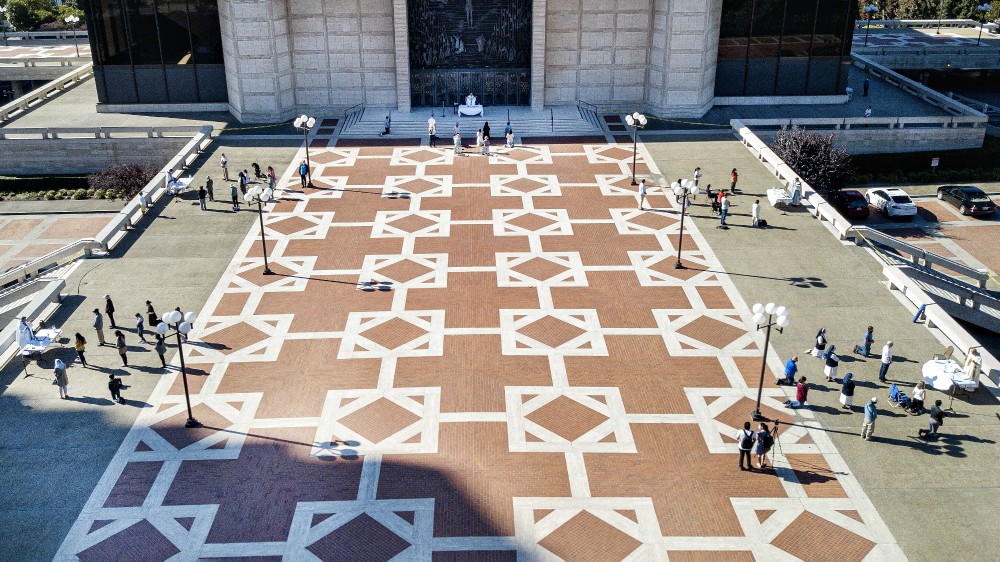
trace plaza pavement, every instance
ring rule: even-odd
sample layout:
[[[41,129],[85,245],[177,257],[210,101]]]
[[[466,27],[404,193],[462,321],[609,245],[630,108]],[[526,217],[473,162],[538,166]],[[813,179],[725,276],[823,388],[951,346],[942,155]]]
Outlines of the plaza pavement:
[[[338,558],[364,554],[521,548],[539,557],[551,552],[566,558],[669,552],[671,559],[775,559],[790,552],[804,559],[900,559],[895,539],[912,560],[988,553],[990,537],[962,531],[996,518],[988,503],[991,406],[955,405],[964,417],[947,419],[945,431],[958,436],[927,444],[905,437],[925,422],[884,408],[875,443],[858,443],[859,414],[842,415],[833,408],[836,393],[812,389],[820,430],[806,418],[782,435],[776,474],[739,473],[731,436],[752,407],[762,339],[748,332],[748,303],[777,299],[793,308],[793,328],[771,339],[781,359],[804,348],[822,323],[845,354],[873,312],[878,314],[877,335],[893,333],[898,353],[915,362],[940,347],[878,283],[878,268],[862,250],[841,246],[807,214],[764,215],[777,229],[717,231],[703,207],[693,206],[697,231],[685,235],[686,263],[726,274],[672,269],[678,224],[668,199],[655,190],[650,202],[664,212],[637,213],[628,177],[629,150],[589,138],[580,144],[535,146],[485,164],[482,156],[450,161],[447,152],[397,147],[326,149],[316,153],[318,190],[288,192],[267,217],[276,278],[260,277],[259,243],[251,214],[201,213],[191,201],[154,209],[146,232],[125,244],[118,259],[83,262],[72,278],[87,300],[68,298],[64,329],[90,335],[88,311],[109,286],[121,311],[152,298],[161,314],[174,305],[205,310],[188,351],[197,416],[208,428],[184,431],[177,374],[160,375],[153,353],[138,353],[139,368],[127,379],[130,408],[109,405],[103,378],[70,370],[84,402],[59,403],[47,381],[3,371],[8,386],[0,403],[4,453],[16,452],[16,461],[3,473],[5,533],[0,552],[47,560],[57,548],[85,551],[81,559],[197,552],[207,555],[288,552]],[[714,137],[713,142],[655,143],[649,148],[669,179],[702,165],[705,183],[727,184],[728,169],[740,167],[743,189],[762,192],[771,178],[733,139]],[[764,413],[792,420],[780,407],[785,389],[767,386]],[[90,346],[91,362],[117,367],[116,354]],[[889,376],[913,381],[916,364],[895,364]],[[231,162],[257,160],[259,152],[226,147]],[[871,296],[863,304],[836,306],[860,290]],[[803,356],[802,372],[818,383],[818,367]],[[217,168],[218,146],[194,181]],[[749,208],[738,196],[731,223]]]
[[[702,184],[729,187],[729,171],[735,166],[740,172],[740,192],[732,206],[729,231],[715,228],[719,222],[701,202],[692,207],[692,217],[746,303],[773,301],[791,308],[791,324],[784,334],[772,334],[771,342],[782,362],[797,354],[801,373],[813,384],[808,398],[820,423],[911,560],[992,560],[1000,547],[996,534],[981,531],[1000,516],[995,469],[1000,461],[996,440],[1000,409],[989,388],[980,388],[972,397],[955,399],[955,415],[946,419],[941,440],[929,442],[916,438],[917,429],[926,427],[926,416],[912,417],[889,406],[887,385],[877,384],[878,358],[862,359],[851,352],[868,325],[875,325],[876,352],[888,338],[894,340],[896,358],[888,378],[909,387],[919,380],[921,364],[946,347],[921,324],[912,324],[913,311],[886,289],[880,263],[864,249],[840,242],[805,210],[783,213],[769,207],[764,192],[777,182],[740,143],[727,134],[682,142],[650,143],[646,145],[668,178],[688,177],[696,165],[703,168]],[[877,395],[881,412],[873,443],[859,440],[862,415],[857,407],[851,414],[839,409],[839,384],[825,383],[820,362],[803,353],[822,326],[841,357],[840,374],[855,372],[857,406]],[[754,198],[763,201],[763,217],[772,227],[762,231],[749,228],[749,211]],[[941,397],[948,405],[948,396],[929,390],[928,404]]]
[[[43,213],[33,215],[0,215],[0,271],[6,270],[59,249],[82,238],[92,238],[105,226],[113,215],[109,213],[63,214],[51,215]],[[6,202],[0,202],[0,206],[6,207]]]
[[[5,490],[0,499],[0,559],[22,561],[51,559],[139,413],[155,385],[164,376],[151,346],[140,344],[135,333],[134,312],[145,312],[145,300],[151,300],[160,315],[179,305],[183,310],[200,310],[247,231],[257,220],[256,212],[229,213],[229,189],[221,183],[218,165],[219,152],[226,152],[233,170],[258,160],[284,170],[299,145],[261,147],[261,143],[218,141],[195,164],[194,182],[197,186],[209,174],[215,179],[216,203],[208,203],[209,211],[200,211],[194,194],[160,200],[107,258],[80,261],[66,281],[65,299],[51,321],[63,329],[66,348],[47,352],[42,365],[32,364],[27,369],[32,376],[26,378],[18,359],[1,369],[2,394],[0,400],[0,489]],[[104,293],[111,293],[118,309],[116,319],[125,329],[130,367],[124,369],[113,347],[99,347],[92,327],[92,308],[102,308]],[[53,358],[61,357],[69,366],[71,400],[61,401],[51,384]],[[118,406],[111,403],[107,388],[107,372],[120,375],[129,387],[123,393],[128,405]],[[93,369],[81,368],[69,338],[79,330],[88,340],[86,356]],[[174,353],[172,341],[168,361]],[[32,210],[26,202],[21,209]]]
[[[771,472],[739,472],[733,436],[750,412],[762,338],[748,330],[749,310],[697,228],[689,228],[684,239],[690,261],[711,271],[674,270],[672,258],[680,222],[663,191],[654,188],[649,201],[659,211],[639,211],[629,172],[631,150],[598,137],[553,144],[532,143],[494,158],[452,156],[451,151],[399,146],[314,148],[314,189],[298,189],[290,168],[281,183],[287,189],[266,216],[272,276],[264,276],[259,240],[251,227],[210,295],[187,348],[194,414],[205,427],[186,430],[181,382],[174,371],[160,380],[61,546],[57,559],[97,560],[141,554],[148,559],[283,556],[293,559],[426,558],[524,559],[778,559],[897,560],[902,552],[824,432],[807,422],[786,427]],[[771,417],[793,421],[781,406],[785,389],[766,387],[762,410]],[[656,172],[644,156],[639,173]]]

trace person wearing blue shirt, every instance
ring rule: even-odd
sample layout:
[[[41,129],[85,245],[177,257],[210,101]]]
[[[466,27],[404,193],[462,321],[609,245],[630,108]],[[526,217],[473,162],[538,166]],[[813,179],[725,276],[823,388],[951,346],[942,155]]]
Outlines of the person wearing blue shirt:
[[[298,169],[301,181],[301,184],[303,188],[307,187],[307,177],[309,173],[309,167],[304,159],[300,164],[299,169]]]
[[[799,357],[795,356],[788,360],[785,366],[785,375],[786,379],[783,384],[791,386],[795,386],[795,378],[797,371],[797,363]]]
[[[867,357],[870,355],[870,350],[871,346],[874,342],[873,330],[874,330],[872,326],[868,326],[867,330],[863,337],[863,343],[859,346],[856,347],[855,352],[860,355]]]
[[[875,424],[878,414],[876,397],[872,397],[871,401],[867,403],[864,409],[864,420],[862,429],[861,438],[869,442],[874,434]]]

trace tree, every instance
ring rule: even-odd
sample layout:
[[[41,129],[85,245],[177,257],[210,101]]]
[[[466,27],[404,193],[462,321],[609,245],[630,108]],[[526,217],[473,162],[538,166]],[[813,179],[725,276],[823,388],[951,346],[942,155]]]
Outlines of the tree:
[[[55,11],[51,6],[48,0],[9,0],[6,6],[8,11],[7,18],[11,25],[18,31],[34,31],[43,23],[54,20],[55,16]]]
[[[846,186],[853,173],[850,155],[843,149],[835,145],[834,134],[824,135],[795,127],[778,132],[772,145],[774,152],[805,181],[820,193],[826,193],[838,190]]]
[[[112,190],[125,199],[130,199],[137,195],[142,188],[154,177],[157,171],[153,165],[148,163],[143,165],[132,163],[109,166],[97,174],[87,176],[88,187],[95,189]]]

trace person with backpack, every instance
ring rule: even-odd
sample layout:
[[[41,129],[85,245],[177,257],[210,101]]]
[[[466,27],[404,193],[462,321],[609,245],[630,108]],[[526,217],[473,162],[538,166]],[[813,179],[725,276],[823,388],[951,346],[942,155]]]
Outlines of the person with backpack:
[[[112,401],[123,404],[124,402],[121,396],[121,389],[125,388],[121,378],[117,377],[113,374],[109,374],[109,380],[108,387],[111,394]]]
[[[736,439],[738,444],[739,456],[739,462],[740,470],[744,471],[752,469],[752,459],[751,454],[755,440],[753,430],[752,432],[750,422],[745,422],[742,430],[737,434]],[[744,466],[744,459],[746,459],[746,466]]]
[[[758,426],[758,430],[756,433],[756,446],[754,452],[758,458],[758,468],[763,470],[767,467],[766,456],[773,446],[774,442],[774,437],[773,433],[768,427],[766,423],[761,422]]]

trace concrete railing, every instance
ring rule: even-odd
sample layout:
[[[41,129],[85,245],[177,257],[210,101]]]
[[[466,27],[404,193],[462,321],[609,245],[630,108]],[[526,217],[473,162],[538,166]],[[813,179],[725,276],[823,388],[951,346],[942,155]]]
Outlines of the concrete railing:
[[[914,265],[921,266],[933,270],[934,266],[973,280],[981,288],[985,288],[990,276],[989,271],[976,269],[954,260],[939,255],[905,242],[885,233],[862,226],[858,226],[853,229],[857,235],[854,242],[858,245],[863,245],[866,240],[877,243],[910,256],[910,260]]]
[[[91,62],[90,57],[45,57],[29,58],[19,57],[17,58],[0,58],[0,65],[8,65],[28,67],[51,66],[61,66],[65,67],[80,66]]]
[[[954,316],[958,316],[976,325],[996,332],[1000,330],[1000,300],[967,284],[958,281],[947,275],[941,275],[923,268],[904,266],[900,268],[911,278],[921,283],[926,287],[933,287],[932,291],[945,298],[936,301],[943,306],[948,306],[948,311]]]
[[[976,21],[971,19],[913,20],[868,20],[860,19],[855,22],[856,29],[862,29],[869,26],[889,29],[896,28],[936,28],[940,27],[945,28],[977,28],[980,24]]]
[[[973,347],[978,347],[982,357],[982,370],[991,382],[998,383],[1000,379],[1000,362],[984,348],[978,346],[982,345],[972,336],[948,313],[940,307],[935,306],[935,300],[919,287],[916,281],[908,276],[899,266],[885,266],[882,273],[888,281],[890,290],[898,290],[914,305],[918,307],[925,306],[924,313],[928,329],[938,329],[953,346],[964,354]]]
[[[39,128],[21,128],[9,127],[0,129],[0,139],[58,139],[81,138],[97,139],[106,138],[153,138],[188,137],[201,131],[204,127],[198,126],[158,126],[154,127],[95,127],[83,128],[61,127]]]
[[[984,114],[941,93],[897,73],[892,70],[861,55],[853,55],[853,65],[863,70],[890,83],[930,104],[937,106],[954,115],[972,116],[982,118],[986,118]]]
[[[8,32],[7,35],[8,40],[60,40],[77,38],[85,40],[89,37],[87,30],[54,30],[50,31],[16,32]]]
[[[20,315],[33,319],[43,317],[45,311],[50,305],[61,301],[61,291],[65,286],[65,281],[60,279],[51,282],[34,296],[27,306],[22,309]],[[0,351],[5,350],[10,346],[16,343],[19,318],[14,318],[0,333]]]
[[[160,199],[167,191],[165,181],[167,174],[187,169],[199,156],[212,141],[212,126],[207,125],[193,128],[198,131],[188,143],[140,190],[140,194],[127,203],[125,207],[108,224],[94,239],[102,250],[106,252],[113,248],[124,233],[141,219],[145,211],[141,206],[139,199],[140,195],[146,195],[147,205],[151,205]]]
[[[82,239],[71,244],[8,270],[0,274],[0,289],[38,277],[41,273],[69,263],[82,256],[90,257],[93,250],[100,247],[94,239]]]
[[[7,104],[0,107],[0,123],[10,119],[12,115],[27,111],[32,107],[44,101],[53,95],[61,92],[67,88],[93,75],[93,63],[88,63],[83,66],[72,71],[14,100]]]

